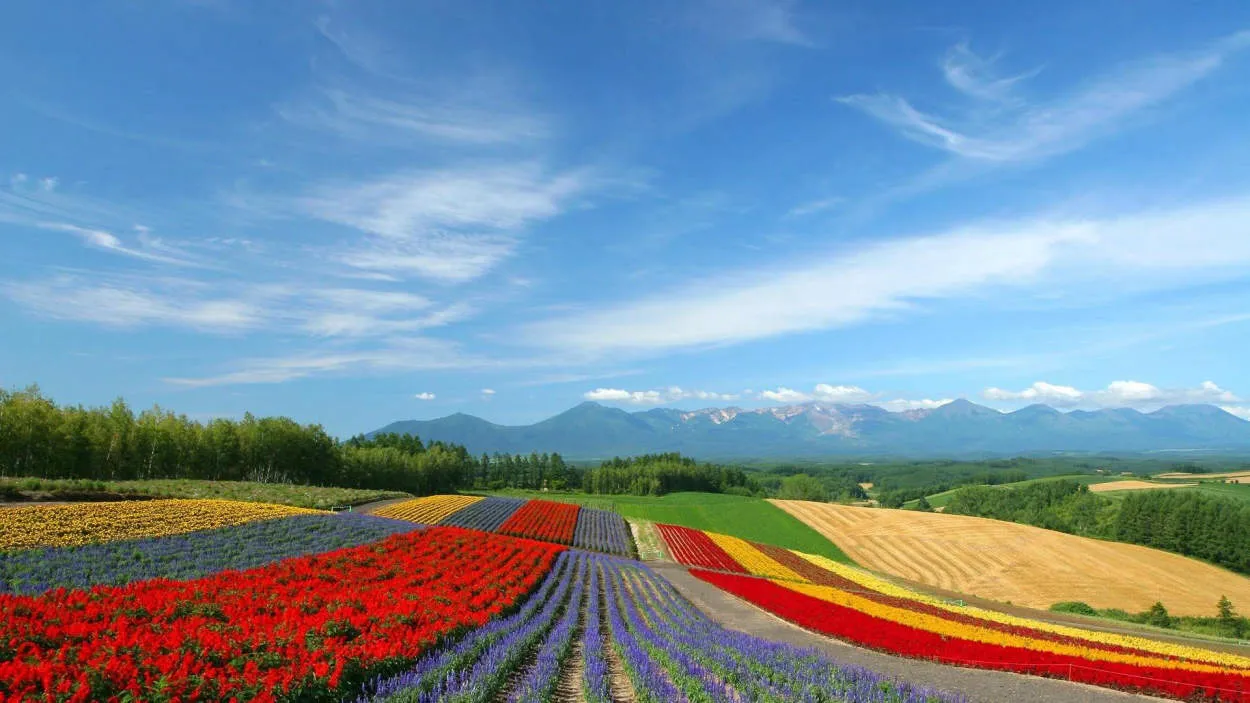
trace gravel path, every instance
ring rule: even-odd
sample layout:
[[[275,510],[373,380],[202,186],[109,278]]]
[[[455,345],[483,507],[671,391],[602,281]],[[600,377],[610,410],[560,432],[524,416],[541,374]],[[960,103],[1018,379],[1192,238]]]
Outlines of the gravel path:
[[[862,648],[804,630],[690,575],[685,568],[677,565],[650,563],[650,568],[664,576],[684,596],[715,621],[723,626],[766,639],[821,649],[837,662],[862,666],[885,675],[899,678],[917,684],[964,694],[974,703],[1125,703],[1166,700],[1149,696],[1125,693],[1066,681],[995,671],[956,667],[932,662],[902,658]]]

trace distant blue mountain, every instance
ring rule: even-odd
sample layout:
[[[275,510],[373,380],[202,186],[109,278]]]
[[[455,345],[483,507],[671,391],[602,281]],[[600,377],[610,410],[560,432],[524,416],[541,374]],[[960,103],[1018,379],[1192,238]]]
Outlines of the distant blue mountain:
[[[557,452],[574,459],[593,459],[650,452],[677,451],[701,458],[783,458],[861,455],[952,457],[1065,452],[1250,451],[1250,423],[1210,405],[1176,405],[1145,413],[1125,408],[1063,413],[1044,405],[1033,405],[1007,414],[961,399],[934,409],[892,412],[870,405],[811,403],[749,410],[733,407],[685,411],[663,408],[631,413],[589,401],[530,426],[505,426],[460,413],[435,420],[394,422],[376,432],[412,433],[426,440],[440,440],[464,445],[472,452]]]

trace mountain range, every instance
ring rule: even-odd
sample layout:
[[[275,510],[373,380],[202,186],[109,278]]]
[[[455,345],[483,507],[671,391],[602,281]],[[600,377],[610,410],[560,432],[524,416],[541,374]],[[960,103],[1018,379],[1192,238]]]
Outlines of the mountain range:
[[[873,405],[812,403],[751,409],[732,407],[685,411],[669,408],[630,412],[588,401],[545,420],[526,426],[503,426],[463,413],[425,421],[411,420],[395,422],[374,432],[412,433],[424,439],[465,445],[472,452],[558,452],[570,459],[594,459],[671,450],[706,459],[777,458],[870,455],[956,457],[1084,452],[1250,451],[1250,423],[1211,405],[1172,405],[1147,413],[1127,408],[1063,412],[1040,404],[1005,413],[961,399],[933,409],[892,412]]]

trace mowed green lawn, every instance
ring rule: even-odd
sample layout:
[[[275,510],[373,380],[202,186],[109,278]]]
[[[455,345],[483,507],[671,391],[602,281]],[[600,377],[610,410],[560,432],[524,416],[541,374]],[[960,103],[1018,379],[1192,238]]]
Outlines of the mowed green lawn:
[[[730,535],[751,541],[774,545],[820,555],[845,563],[853,563],[836,545],[797,519],[763,499],[728,495],[690,492],[669,494],[661,497],[641,496],[608,496],[573,493],[550,493],[505,491],[488,494],[579,503],[591,507],[614,510],[625,517],[678,525]]]

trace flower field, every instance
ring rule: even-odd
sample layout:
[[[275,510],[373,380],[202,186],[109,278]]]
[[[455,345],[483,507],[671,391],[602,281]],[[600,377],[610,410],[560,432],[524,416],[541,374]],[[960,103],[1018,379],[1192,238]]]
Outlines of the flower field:
[[[507,519],[498,529],[499,533],[554,542],[562,544],[571,544],[577,524],[580,505],[540,500],[530,500]]]
[[[561,547],[453,528],[432,528],[394,535],[380,542],[280,562],[248,571],[228,571],[192,581],[149,580],[122,586],[98,586],[88,590],[55,590],[39,596],[0,595],[0,693],[6,700],[39,699],[82,701],[114,698],[178,700],[212,699],[273,700],[279,698],[338,699],[379,673],[399,670],[444,638],[469,628],[479,628],[530,592],[549,570]]]
[[[82,546],[40,548],[0,554],[0,593],[36,594],[55,588],[83,588],[105,584],[119,585],[154,578],[186,580],[203,577],[222,571],[251,569],[289,558],[321,553],[381,540],[389,536],[419,529],[416,524],[355,513],[299,515],[183,534]]]
[[[792,700],[900,703],[946,703],[963,699],[884,679],[864,669],[840,667],[816,652],[769,642],[718,627],[679,596],[668,583],[640,563],[602,555],[570,551],[562,554],[536,593],[519,611],[425,654],[407,672],[371,681],[359,703],[388,700],[411,701],[548,701],[559,686],[576,691],[589,703],[602,703],[623,698],[646,703],[677,701],[767,701]],[[628,691],[612,690],[613,679],[624,679]],[[579,651],[582,667],[572,667],[573,661]]]
[[[1194,698],[1250,702],[1250,657],[1142,638],[1087,630],[1012,616],[984,609],[959,606],[893,584],[862,570],[819,557],[715,534],[694,535],[690,529],[658,526],[675,559],[693,567],[692,574],[784,618],[815,631],[892,653],[965,666],[1006,670],[1050,676],[1128,690],[1138,690],[1187,699]]]
[[[0,552],[39,547],[61,547],[178,534],[294,515],[317,514],[313,510],[268,504],[218,500],[192,499],[188,500],[162,500],[41,506],[24,506],[0,510]]]
[[[436,524],[455,513],[484,499],[476,496],[444,495],[434,495],[401,502],[386,506],[373,513],[382,517],[400,519],[422,524]]]
[[[383,507],[374,513],[379,516],[427,524],[449,525],[547,541],[622,556],[634,556],[636,552],[630,528],[623,518],[612,512],[586,508],[573,504],[541,500],[524,500],[515,498],[437,495],[402,502]]]

